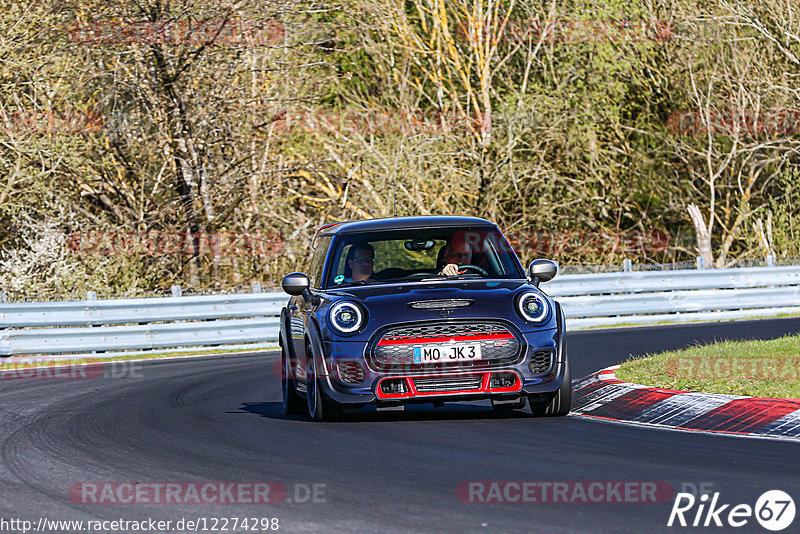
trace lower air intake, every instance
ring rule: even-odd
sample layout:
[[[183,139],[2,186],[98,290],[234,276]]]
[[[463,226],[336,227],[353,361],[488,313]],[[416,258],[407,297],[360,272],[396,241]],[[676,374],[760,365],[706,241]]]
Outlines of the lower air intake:
[[[528,367],[532,374],[543,374],[548,372],[552,365],[553,354],[552,351],[544,350],[536,351],[530,356]]]
[[[480,389],[482,375],[468,375],[466,376],[434,377],[417,377],[413,379],[416,389],[420,392],[436,392],[465,390]]]
[[[342,382],[353,384],[358,384],[362,383],[365,377],[365,372],[361,365],[357,362],[340,362],[338,365],[339,376]]]

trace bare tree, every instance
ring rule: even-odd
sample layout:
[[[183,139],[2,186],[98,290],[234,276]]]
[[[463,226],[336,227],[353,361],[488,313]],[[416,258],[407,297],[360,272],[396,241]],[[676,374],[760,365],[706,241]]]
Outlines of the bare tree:
[[[720,2],[715,5],[682,6],[678,31],[665,49],[666,59],[654,72],[669,98],[670,114],[666,133],[657,129],[642,133],[664,143],[653,151],[654,157],[664,161],[665,171],[681,194],[684,213],[688,212],[695,236],[695,253],[703,256],[706,267],[724,267],[755,254],[757,246],[748,229],[752,221],[766,210],[784,186],[784,178],[798,165],[798,144],[795,138],[794,111],[798,102],[798,92],[793,88],[792,59],[748,21],[753,12],[739,3]],[[768,6],[767,2],[759,2],[761,19],[778,16],[770,11],[789,5],[781,1]]]

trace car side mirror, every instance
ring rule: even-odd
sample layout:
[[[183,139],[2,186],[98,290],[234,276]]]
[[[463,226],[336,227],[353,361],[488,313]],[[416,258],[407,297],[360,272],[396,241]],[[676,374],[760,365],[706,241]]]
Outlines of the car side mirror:
[[[309,290],[310,286],[310,280],[308,276],[301,272],[295,272],[286,275],[282,280],[281,284],[283,291],[292,296],[298,296]]]
[[[529,276],[534,285],[537,286],[542,282],[547,282],[551,280],[557,275],[558,267],[556,263],[550,260],[542,259],[537,259],[532,261],[529,267]]]
[[[310,302],[314,305],[317,305],[320,301],[319,297],[311,292],[310,287],[310,280],[308,276],[300,271],[286,275],[283,279],[281,285],[283,290],[288,294],[294,296],[302,295],[306,302]]]

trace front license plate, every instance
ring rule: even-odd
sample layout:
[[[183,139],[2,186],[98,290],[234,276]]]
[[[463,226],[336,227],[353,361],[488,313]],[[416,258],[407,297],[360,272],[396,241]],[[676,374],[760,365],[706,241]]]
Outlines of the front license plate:
[[[481,345],[476,343],[471,344],[429,345],[413,346],[413,362],[417,364],[457,362],[482,360]]]

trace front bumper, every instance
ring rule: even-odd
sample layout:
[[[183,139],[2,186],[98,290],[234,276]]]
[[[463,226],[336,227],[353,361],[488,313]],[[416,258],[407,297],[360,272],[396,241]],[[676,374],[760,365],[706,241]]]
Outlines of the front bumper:
[[[562,384],[567,366],[567,360],[563,340],[557,328],[523,334],[522,357],[515,362],[481,368],[465,366],[454,369],[443,369],[377,371],[366,364],[367,343],[354,342],[327,342],[323,343],[325,373],[321,384],[329,398],[341,404],[380,404],[427,403],[441,401],[476,400],[492,398],[508,398],[521,395],[545,394],[557,391]],[[364,379],[357,384],[345,383],[338,374],[338,366],[346,362],[357,362],[364,371]],[[533,355],[544,350],[552,352],[551,366],[545,373],[533,373],[528,365]]]

